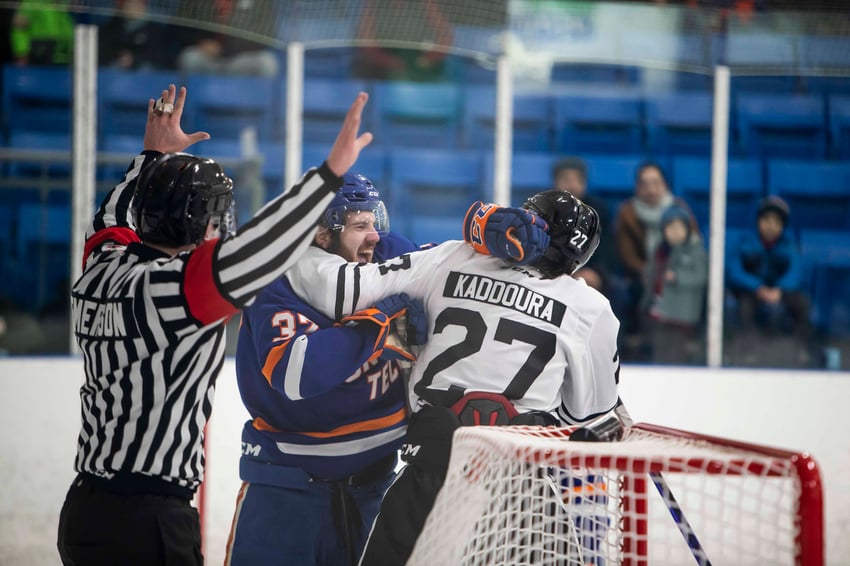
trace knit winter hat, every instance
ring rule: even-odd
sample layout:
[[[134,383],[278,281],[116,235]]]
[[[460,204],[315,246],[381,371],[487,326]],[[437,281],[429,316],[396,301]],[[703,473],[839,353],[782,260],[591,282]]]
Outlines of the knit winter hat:
[[[770,195],[763,198],[759,203],[757,217],[760,218],[767,212],[775,212],[781,218],[783,225],[787,225],[788,219],[790,214],[790,210],[789,206],[785,200],[775,195]]]
[[[661,216],[661,223],[662,231],[671,222],[677,219],[683,222],[687,229],[688,236],[690,236],[691,228],[691,217],[688,211],[682,207],[674,204],[668,207]]]

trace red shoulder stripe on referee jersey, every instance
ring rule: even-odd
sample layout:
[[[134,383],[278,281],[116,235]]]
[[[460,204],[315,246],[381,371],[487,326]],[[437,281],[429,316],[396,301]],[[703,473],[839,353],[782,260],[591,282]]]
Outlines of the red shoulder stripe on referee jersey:
[[[189,311],[192,316],[203,324],[207,324],[224,317],[232,316],[240,310],[222,296],[215,282],[215,278],[213,274],[213,256],[219,239],[204,241],[192,252],[186,265],[184,280],[184,290]]]
[[[84,265],[92,251],[101,244],[108,241],[112,241],[119,245],[125,245],[136,242],[140,242],[140,239],[134,230],[126,227],[118,227],[117,226],[100,230],[87,240],[84,247],[84,252],[82,260]]]

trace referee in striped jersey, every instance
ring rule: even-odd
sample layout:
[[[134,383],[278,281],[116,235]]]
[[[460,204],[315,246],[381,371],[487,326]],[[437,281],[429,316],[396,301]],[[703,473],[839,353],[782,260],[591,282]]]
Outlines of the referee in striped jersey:
[[[206,132],[184,133],[180,124],[187,89],[170,85],[157,102],[149,100],[143,152],[133,160],[122,181],[106,196],[87,231],[83,273],[71,290],[76,339],[84,356],[85,382],[80,391],[82,426],[77,445],[76,477],[68,491],[59,520],[58,547],[64,565],[202,565],[199,514],[190,502],[203,476],[203,432],[213,404],[215,381],[224,361],[226,321],[253,301],[256,294],[268,283],[280,277],[310,245],[320,217],[342,184],[341,178],[372,139],[371,133],[357,134],[367,96],[361,92],[354,101],[324,164],[308,171],[297,185],[273,199],[235,233],[228,229],[232,200],[232,183],[216,162],[182,153],[189,145],[210,138]]]

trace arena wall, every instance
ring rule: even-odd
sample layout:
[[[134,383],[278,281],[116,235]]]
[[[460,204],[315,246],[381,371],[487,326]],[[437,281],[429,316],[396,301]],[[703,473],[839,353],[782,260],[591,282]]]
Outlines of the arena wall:
[[[783,448],[811,452],[819,464],[824,484],[828,565],[850,564],[850,413],[845,406],[850,396],[850,373],[807,372],[776,370],[747,370],[637,366],[625,366],[621,373],[621,396],[636,420]],[[9,358],[0,360],[0,473],[4,485],[0,493],[0,564],[7,566],[37,566],[59,564],[55,543],[58,515],[68,486],[74,476],[73,464],[80,417],[78,396],[83,374],[80,358]],[[248,416],[238,396],[233,359],[228,358],[219,379],[213,415],[207,431],[207,476],[203,502],[205,522],[205,554],[207,564],[222,565],[237,489],[241,425]]]

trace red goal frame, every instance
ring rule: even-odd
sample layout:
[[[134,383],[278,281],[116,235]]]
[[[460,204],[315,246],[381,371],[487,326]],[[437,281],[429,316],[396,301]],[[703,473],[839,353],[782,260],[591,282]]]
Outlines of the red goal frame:
[[[631,429],[660,435],[705,443],[715,446],[736,449],[789,462],[799,479],[800,491],[794,522],[797,528],[795,564],[799,566],[825,566],[823,488],[819,468],[811,454],[775,448],[646,423],[635,423]],[[625,558],[623,566],[648,566],[646,542],[648,530],[647,511],[647,497],[650,473],[662,472],[743,475],[707,458],[632,459],[623,457],[563,454],[557,457],[557,465],[565,467],[588,467],[608,469],[640,475],[643,477],[630,479],[628,475],[624,476],[623,510],[632,512],[638,519],[632,520],[629,513],[625,513],[623,525],[623,550],[626,557],[630,554],[640,557],[636,560]],[[743,471],[766,477],[783,477],[787,475],[762,463],[732,460]],[[569,439],[570,429],[553,429],[545,432],[538,432],[535,436]]]

